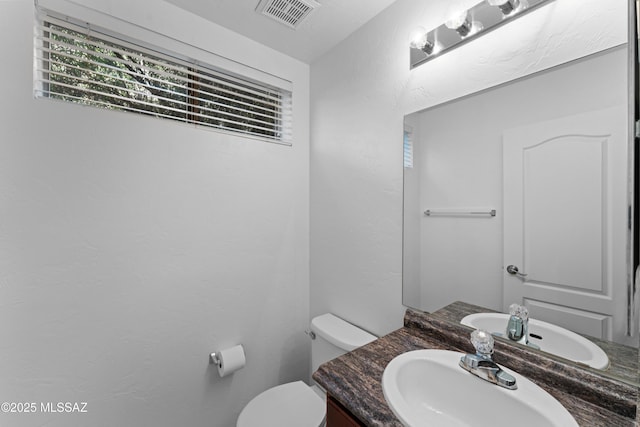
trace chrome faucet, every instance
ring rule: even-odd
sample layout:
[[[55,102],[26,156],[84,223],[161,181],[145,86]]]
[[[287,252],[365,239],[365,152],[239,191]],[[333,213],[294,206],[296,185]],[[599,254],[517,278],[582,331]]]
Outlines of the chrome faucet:
[[[529,316],[528,309],[525,307],[515,303],[510,306],[509,311],[510,317],[507,325],[506,332],[507,337],[511,340],[534,348],[539,349],[537,345],[529,342],[529,330],[528,332]]]
[[[461,357],[459,364],[465,370],[476,376],[492,383],[511,390],[517,389],[516,381],[514,377],[503,370],[492,359],[494,340],[489,332],[482,330],[474,330],[471,334],[471,341],[476,350],[476,354],[467,354]]]

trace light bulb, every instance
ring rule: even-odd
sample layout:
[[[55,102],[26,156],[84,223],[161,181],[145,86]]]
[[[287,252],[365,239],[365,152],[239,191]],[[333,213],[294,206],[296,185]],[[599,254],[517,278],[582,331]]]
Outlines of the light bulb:
[[[427,33],[424,27],[416,27],[410,34],[410,47],[413,48],[422,50],[425,45],[427,41]]]
[[[467,9],[463,12],[455,15],[445,22],[447,28],[455,30],[462,37],[467,36],[470,32],[472,27],[472,23],[469,19],[469,15]]]
[[[425,44],[422,49],[422,51],[428,55],[430,55],[433,53],[437,53],[435,48],[435,44],[434,43],[427,40]]]
[[[496,6],[500,8],[503,14],[504,15],[508,15],[520,7],[520,0],[487,0],[488,4],[492,6]]]
[[[411,38],[410,45],[411,48],[418,49],[430,56],[433,52],[435,47],[434,43],[428,40],[427,33],[423,27],[419,27],[412,31],[410,38]]]

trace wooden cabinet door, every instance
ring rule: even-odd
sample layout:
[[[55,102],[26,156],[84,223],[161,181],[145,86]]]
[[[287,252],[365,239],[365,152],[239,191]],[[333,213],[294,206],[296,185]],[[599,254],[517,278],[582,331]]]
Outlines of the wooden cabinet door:
[[[328,394],[327,402],[326,427],[364,427],[364,425],[357,420],[338,402]]]

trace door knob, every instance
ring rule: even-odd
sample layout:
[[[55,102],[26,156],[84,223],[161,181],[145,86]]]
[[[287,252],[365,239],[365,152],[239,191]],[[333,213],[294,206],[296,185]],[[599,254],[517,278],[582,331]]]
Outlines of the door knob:
[[[506,271],[510,274],[519,277],[523,278],[527,276],[528,275],[524,273],[520,273],[518,267],[514,265],[510,265],[506,267]]]

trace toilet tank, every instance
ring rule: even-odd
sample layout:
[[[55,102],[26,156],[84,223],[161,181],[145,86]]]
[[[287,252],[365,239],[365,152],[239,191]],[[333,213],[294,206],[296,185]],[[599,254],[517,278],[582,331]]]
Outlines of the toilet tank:
[[[320,365],[328,361],[373,341],[378,338],[377,337],[339,318],[332,314],[328,313],[313,318],[311,322],[311,329],[315,334],[315,338],[312,342],[312,373],[316,371]]]

